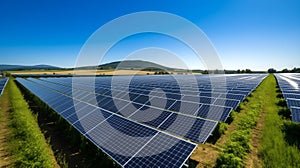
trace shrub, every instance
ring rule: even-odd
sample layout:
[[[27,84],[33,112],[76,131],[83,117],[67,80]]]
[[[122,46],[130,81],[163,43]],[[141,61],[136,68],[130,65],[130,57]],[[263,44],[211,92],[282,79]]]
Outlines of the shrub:
[[[228,124],[223,122],[220,122],[218,132],[219,136],[220,135],[224,134],[228,127]]]
[[[241,168],[243,167],[243,163],[242,159],[239,159],[241,158],[235,156],[234,154],[230,153],[222,153],[219,158],[218,158],[216,163],[216,167],[221,168]]]

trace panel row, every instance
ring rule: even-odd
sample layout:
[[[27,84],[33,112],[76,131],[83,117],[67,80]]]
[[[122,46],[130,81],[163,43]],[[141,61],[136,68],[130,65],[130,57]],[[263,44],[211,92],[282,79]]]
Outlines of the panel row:
[[[296,122],[300,122],[300,109],[299,111],[300,105],[300,74],[294,73],[296,74],[275,74],[278,84],[287,103],[288,108],[290,108],[292,117],[292,121]]]
[[[123,167],[139,167],[142,165],[153,167],[181,167],[188,158],[197,145],[177,138],[154,129],[125,118],[119,115],[68,96],[37,83],[32,82],[21,78],[17,78],[17,81],[51,107],[72,125],[76,129],[119,164]]]
[[[10,78],[0,78],[0,97],[2,95],[5,87],[9,79]]]
[[[196,142],[204,143],[211,134],[217,125],[216,121],[207,120],[202,118],[198,118],[194,116],[185,115],[180,113],[175,113],[172,111],[166,109],[153,107],[149,105],[145,104],[141,104],[133,102],[102,95],[90,93],[84,90],[74,89],[57,84],[52,83],[44,81],[38,79],[30,78],[29,80],[62,93],[70,97],[72,97],[87,103],[101,108],[111,112],[133,120],[137,122],[145,124],[152,127],[186,138]],[[208,114],[210,109],[208,108],[201,110],[207,114]],[[161,126],[165,123],[165,127]],[[166,128],[166,123],[169,123]],[[224,110],[221,108],[218,110]],[[229,108],[228,112],[229,114],[230,110]],[[220,111],[219,114],[223,114]]]
[[[159,90],[156,88],[152,90],[143,89],[135,87],[134,89],[124,86],[125,77],[117,77],[117,80],[110,77],[100,78],[95,78],[94,81],[88,78],[76,78],[76,82],[72,81],[72,78],[43,78],[40,80],[44,80],[57,83],[62,84],[68,87],[72,86],[79,89],[87,90],[108,96],[118,98],[136,103],[144,104],[159,108],[167,109],[168,110],[210,119],[225,122],[230,113],[231,109],[236,109],[241,101],[249,94],[249,92],[241,93],[242,91],[231,90],[235,93],[207,92],[197,92],[194,88],[186,86],[185,90],[181,90],[181,93],[170,92],[163,90],[165,88]],[[142,81],[147,82],[143,84],[144,88],[146,86],[150,88],[149,83],[151,84],[151,80],[145,77],[138,76]],[[259,79],[255,85],[253,85],[253,88],[249,88],[249,90],[253,90],[261,81],[266,75],[260,75],[254,78]],[[219,109],[214,113],[208,114],[208,109]],[[154,80],[158,83],[164,87],[165,84],[161,84],[160,76],[157,77],[160,79]],[[117,81],[116,84],[111,84],[111,80]],[[150,76],[150,79],[155,77]],[[136,83],[142,83],[140,82],[133,82]],[[175,86],[174,82],[172,85]],[[117,84],[122,83],[124,84]]]

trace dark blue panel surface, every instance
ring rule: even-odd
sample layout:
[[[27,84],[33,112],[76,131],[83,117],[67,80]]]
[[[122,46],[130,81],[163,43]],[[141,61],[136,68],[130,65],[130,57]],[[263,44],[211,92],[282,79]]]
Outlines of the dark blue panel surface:
[[[238,107],[239,103],[239,102],[238,100],[228,99],[216,99],[216,101],[212,104],[216,105],[230,107],[234,109],[236,109]]]
[[[300,107],[300,99],[287,99],[287,104],[289,108],[294,107]]]
[[[197,116],[199,116],[204,118],[213,119],[211,120],[221,121],[225,122],[229,115],[231,111],[231,108],[227,107],[220,106],[208,105],[202,105],[198,111]]]
[[[173,113],[165,111],[161,109],[158,109],[150,107],[148,109],[144,110],[140,110],[135,113],[130,118],[136,121],[149,125],[153,127],[157,127],[163,123],[163,122]]]
[[[182,141],[178,141],[175,137],[169,136],[167,136],[163,134],[157,134],[159,135],[155,136],[153,140],[149,143],[133,158],[125,165],[126,168],[139,167],[174,167],[181,167],[184,162],[185,162],[185,158],[189,158],[190,152],[188,151],[193,151],[195,147],[195,145],[187,142]],[[153,155],[149,155],[149,151],[153,151]],[[170,144],[172,148],[170,148],[165,144]]]
[[[212,132],[217,124],[217,122],[188,116],[173,113],[159,128],[168,132],[170,132],[181,136],[192,140],[196,142],[205,143],[205,142]]]
[[[297,122],[299,122],[300,124],[300,108],[291,108],[292,120],[292,121]]]
[[[186,114],[194,115],[198,110],[201,105],[200,103],[188,102],[180,101],[176,101],[169,109],[169,110],[179,112]]]

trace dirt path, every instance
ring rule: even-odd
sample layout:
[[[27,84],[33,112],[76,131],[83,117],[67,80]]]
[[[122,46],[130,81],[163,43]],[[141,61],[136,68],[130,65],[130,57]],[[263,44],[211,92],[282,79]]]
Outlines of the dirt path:
[[[4,92],[0,99],[0,124],[1,122],[0,127],[0,167],[11,167],[13,163],[13,158],[10,154],[8,150],[8,137],[10,133],[9,126],[9,116],[8,118],[9,106],[8,95],[7,91],[4,91]]]
[[[246,158],[245,163],[245,167],[252,168],[257,168],[261,167],[262,164],[261,161],[258,156],[259,156],[259,145],[261,137],[262,130],[264,126],[265,112],[266,114],[264,107],[263,110],[260,114],[259,119],[259,120],[256,126],[252,131],[251,140],[250,139],[250,144],[252,147],[249,156]]]
[[[196,167],[197,168],[214,167],[218,154],[218,153],[220,150],[219,148],[212,144],[207,143],[205,144],[199,144],[197,148],[193,153],[190,158],[193,160],[198,162],[198,163]]]

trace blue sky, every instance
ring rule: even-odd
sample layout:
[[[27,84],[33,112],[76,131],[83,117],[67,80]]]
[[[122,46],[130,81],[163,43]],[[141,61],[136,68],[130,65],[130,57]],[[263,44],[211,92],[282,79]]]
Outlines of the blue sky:
[[[198,26],[208,37],[215,47],[225,69],[242,69],[249,68],[253,70],[266,70],[271,67],[278,69],[300,67],[300,0],[230,0],[212,1],[208,0],[188,1],[160,1],[156,0],[148,1],[136,0],[126,1],[122,0],[104,1],[67,1],[49,0],[45,1],[35,0],[1,0],[0,5],[0,64],[21,64],[26,65],[47,64],[64,67],[74,67],[77,56],[82,46],[92,33],[100,27],[111,20],[129,13],[143,11],[160,11],[173,13],[189,20]],[[178,45],[167,37],[147,34],[143,36],[139,35],[127,39],[132,44],[144,44],[142,45],[126,45],[126,39],[120,43],[123,47],[116,46],[112,52],[117,54],[109,54],[103,61],[110,61],[122,59],[121,55],[129,51],[138,50],[138,46],[143,47],[147,46],[165,47],[167,42],[170,51],[178,52]],[[203,65],[189,58],[188,53],[181,52],[181,56],[191,68],[196,69],[204,69]],[[153,40],[154,37],[161,40]]]

